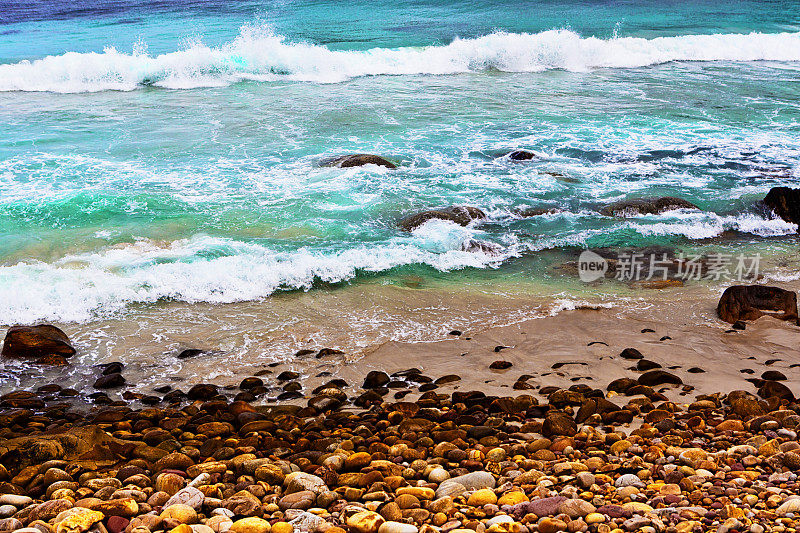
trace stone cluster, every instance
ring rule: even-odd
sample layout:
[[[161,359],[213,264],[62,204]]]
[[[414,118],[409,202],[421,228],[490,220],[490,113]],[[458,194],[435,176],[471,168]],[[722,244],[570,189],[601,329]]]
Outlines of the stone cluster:
[[[626,378],[611,382],[604,391],[577,384],[569,389],[540,390],[546,401],[527,394],[496,398],[480,392],[425,392],[415,401],[389,401],[372,389],[356,409],[335,381],[321,389],[303,405],[256,406],[219,395],[213,385],[200,385],[168,406],[101,405],[82,412],[70,401],[51,402],[59,387],[45,386],[36,391],[17,391],[0,397],[0,532],[39,533],[270,533],[315,532],[344,533],[490,533],[750,531],[794,532],[800,522],[800,444],[797,440],[800,407],[786,386],[761,384],[760,397],[744,391],[698,396],[692,403],[674,403],[654,387]],[[385,374],[372,374],[363,385],[375,386]]]

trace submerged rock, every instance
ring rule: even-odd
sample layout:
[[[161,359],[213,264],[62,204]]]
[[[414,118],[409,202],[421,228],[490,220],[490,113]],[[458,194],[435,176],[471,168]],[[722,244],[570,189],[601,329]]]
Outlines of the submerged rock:
[[[395,164],[379,156],[370,154],[351,154],[322,160],[319,165],[326,167],[335,167],[344,168],[360,166],[371,164],[393,169],[397,168]]]
[[[465,206],[453,206],[445,209],[424,211],[407,217],[400,221],[399,226],[405,231],[412,231],[426,222],[435,219],[453,222],[462,226],[466,226],[472,221],[485,219],[486,215],[483,211],[475,207]]]
[[[648,198],[624,200],[610,204],[600,209],[600,213],[605,216],[628,217],[646,214],[659,214],[668,211],[678,209],[699,209],[697,206],[686,200],[674,197],[663,197],[659,198]]]
[[[720,299],[717,308],[717,314],[724,322],[733,323],[742,320],[755,320],[766,315],[775,317],[784,320],[798,320],[797,297],[795,291],[788,291],[777,287],[756,285],[745,286],[738,285],[727,288]]]
[[[538,157],[536,155],[534,152],[526,150],[516,150],[506,154],[510,159],[514,161],[523,161],[532,160]]]
[[[76,350],[70,343],[69,339],[65,333],[55,326],[43,324],[31,326],[12,326],[7,331],[2,350],[2,357],[41,359],[55,356],[66,358],[75,354]]]
[[[779,217],[787,222],[800,225],[800,189],[794,189],[787,187],[774,187],[768,193],[762,202],[775,213]]]

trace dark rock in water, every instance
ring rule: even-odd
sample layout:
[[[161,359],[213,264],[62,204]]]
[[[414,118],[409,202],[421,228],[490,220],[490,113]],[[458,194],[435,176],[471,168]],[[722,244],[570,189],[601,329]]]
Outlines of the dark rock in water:
[[[786,375],[779,371],[773,370],[769,370],[762,373],[761,377],[765,380],[772,381],[783,381],[787,380]]]
[[[613,381],[608,385],[607,390],[609,391],[625,393],[632,387],[637,385],[639,383],[637,381],[631,378],[623,377],[625,378],[620,378]]]
[[[506,154],[510,159],[514,161],[524,161],[531,160],[537,158],[536,153],[526,150],[516,150]]]
[[[456,336],[458,336],[462,335],[462,332],[458,330],[453,330],[449,332],[449,335]]]
[[[638,360],[643,359],[643,355],[639,351],[634,348],[626,348],[620,353],[620,357],[624,359],[633,360]]]
[[[302,349],[297,351],[294,355],[297,356],[304,356],[314,354],[314,350],[306,349]]]
[[[348,155],[340,156],[321,161],[320,166],[345,168],[350,167],[362,166],[370,164],[386,167],[392,169],[397,168],[395,164],[379,156],[370,154],[352,154]]]
[[[655,333],[655,330],[654,330],[650,328],[645,328],[641,330],[641,333]]]
[[[718,304],[717,311],[719,318],[726,322],[735,323],[741,320],[755,320],[766,315],[775,317],[784,320],[798,320],[797,297],[795,291],[789,291],[776,287],[756,285],[739,285],[728,287],[724,292]]]
[[[450,383],[461,381],[461,377],[457,375],[453,374],[449,374],[441,377],[435,380],[434,383],[438,385],[444,385]]]
[[[768,193],[762,202],[775,213],[779,217],[787,222],[800,225],[800,189],[794,189],[787,187],[774,187]]]
[[[542,207],[538,208],[531,208],[516,210],[513,213],[520,217],[526,218],[550,214],[555,214],[561,212],[562,210],[558,208],[554,207]]]
[[[793,402],[795,401],[795,397],[791,390],[785,385],[777,381],[764,381],[758,390],[758,395],[763,398],[770,398],[775,397]]]
[[[545,417],[541,432],[544,436],[548,438],[556,436],[564,436],[573,437],[577,432],[577,424],[569,415],[562,411],[548,411]]]
[[[285,371],[280,373],[277,377],[278,382],[279,381],[287,381],[295,379],[297,379],[300,375],[299,373],[292,371]]]
[[[105,365],[102,374],[105,375],[119,373],[123,370],[124,366],[121,362],[113,362]]]
[[[703,368],[696,367],[692,367],[687,370],[687,372],[692,373],[705,373],[705,370],[701,369]]]
[[[646,371],[654,369],[660,368],[663,366],[655,362],[645,359],[639,359],[635,368],[639,371]]]
[[[259,386],[263,386],[264,382],[260,378],[256,377],[247,377],[240,383],[239,388],[242,390],[249,390],[255,387]]]
[[[340,355],[345,353],[343,351],[331,348],[323,348],[317,352],[316,357],[317,359],[332,355]]]
[[[733,323],[732,328],[736,330],[745,330],[746,328],[746,323],[740,320]]]
[[[399,226],[405,231],[412,231],[426,222],[435,219],[453,222],[462,226],[466,226],[472,221],[485,219],[486,215],[483,211],[475,207],[465,206],[455,206],[444,209],[424,211],[407,217],[400,221]]]
[[[366,377],[362,387],[365,389],[375,389],[383,386],[389,383],[390,380],[389,375],[382,371],[377,371],[373,370],[368,373]]]
[[[624,200],[619,202],[615,202],[600,209],[600,213],[605,216],[627,217],[645,214],[658,214],[668,211],[678,209],[699,209],[697,206],[686,200],[674,197],[662,197],[660,198],[651,198]]]
[[[295,381],[291,381],[287,383],[282,387],[283,392],[284,391],[289,392],[294,391],[298,391],[302,390],[302,386],[299,382]]]
[[[217,396],[218,392],[217,386],[213,384],[201,384],[203,383],[195,385],[188,391],[187,396],[190,400],[207,400]]]
[[[157,392],[162,394],[170,392],[173,388],[169,385],[164,385],[162,386],[158,386],[153,388],[153,392]]]
[[[94,384],[94,388],[99,389],[103,389],[119,387],[125,384],[126,380],[120,373],[114,373],[112,374],[104,375],[97,379]]]
[[[681,378],[671,373],[661,370],[652,370],[639,377],[638,381],[641,385],[652,386],[667,384],[674,384],[678,385],[683,384]]]
[[[69,339],[65,333],[55,326],[45,324],[32,326],[12,326],[7,331],[2,350],[2,356],[14,358],[25,358],[40,359],[52,356],[58,356],[64,358],[70,357],[76,353],[75,348],[71,346]]]
[[[185,359],[198,356],[204,353],[204,351],[199,349],[186,349],[179,353],[177,356],[178,359]]]
[[[490,369],[497,370],[505,370],[512,367],[513,366],[511,362],[502,360],[499,360],[492,362],[489,367]]]

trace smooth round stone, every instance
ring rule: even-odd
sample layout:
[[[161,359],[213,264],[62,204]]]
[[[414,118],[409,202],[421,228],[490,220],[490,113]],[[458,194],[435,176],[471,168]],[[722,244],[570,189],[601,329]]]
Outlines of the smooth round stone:
[[[633,474],[624,474],[618,478],[615,482],[615,486],[619,488],[619,487],[623,487],[632,486],[636,484],[641,484],[641,479],[637,475]]]
[[[8,494],[3,494],[5,495],[0,496],[0,505],[12,505],[18,507],[23,507],[29,505],[34,500],[28,496]]]
[[[378,529],[378,533],[417,533],[418,529],[415,525],[411,524],[402,523],[393,521],[387,521],[380,525]]]
[[[487,528],[493,525],[503,523],[511,523],[515,521],[511,516],[507,515],[498,515],[486,521],[485,524]]]
[[[0,518],[6,518],[12,516],[17,512],[17,508],[15,506],[11,505],[3,505],[1,506],[0,507]]]
[[[588,524],[592,524],[601,523],[605,522],[605,517],[603,514],[594,512],[587,515],[583,520]]]
[[[506,505],[516,505],[520,503],[529,501],[529,499],[523,492],[519,491],[512,491],[502,495],[498,500],[497,504],[501,506]]]
[[[450,479],[450,474],[446,470],[442,468],[435,468],[430,472],[428,476],[428,480],[433,483],[441,483],[446,480]]]
[[[479,490],[470,495],[468,499],[467,504],[474,507],[478,507],[489,504],[495,504],[497,501],[497,497],[493,490],[488,488]]]

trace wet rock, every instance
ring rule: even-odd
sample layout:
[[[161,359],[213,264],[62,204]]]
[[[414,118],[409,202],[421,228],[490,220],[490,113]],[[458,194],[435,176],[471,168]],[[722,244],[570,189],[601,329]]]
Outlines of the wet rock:
[[[218,391],[217,386],[212,384],[201,384],[203,383],[194,385],[188,392],[187,397],[191,400],[208,400],[218,395]]]
[[[526,150],[515,150],[508,153],[507,156],[510,159],[514,161],[528,161],[537,158],[536,154],[534,152]]]
[[[379,156],[370,154],[350,154],[322,160],[319,166],[328,167],[335,167],[344,168],[368,165],[373,165],[382,166],[391,169],[397,168],[395,164]]]
[[[3,357],[33,359],[40,359],[52,356],[67,358],[75,354],[76,350],[70,343],[69,339],[63,331],[53,325],[36,325],[34,326],[12,326],[7,330],[1,353]]]
[[[455,206],[444,209],[424,211],[407,217],[400,221],[399,226],[406,231],[412,231],[426,222],[435,219],[449,221],[453,222],[462,226],[466,226],[471,222],[477,220],[482,220],[486,218],[485,213],[476,207],[470,207]]]
[[[680,377],[663,370],[651,370],[642,375],[638,378],[638,382],[642,385],[651,386],[655,386],[665,384],[674,384],[679,385],[683,383]]]
[[[725,322],[734,323],[741,320],[755,320],[763,316],[768,315],[784,320],[798,320],[797,297],[795,291],[789,291],[776,287],[757,285],[739,285],[728,287],[724,292],[717,306],[717,315]]]
[[[505,370],[512,367],[513,366],[511,362],[502,360],[499,360],[492,362],[489,367],[490,369],[495,370]]]
[[[635,348],[626,348],[620,353],[620,357],[624,359],[633,360],[638,360],[643,359],[643,355]]]
[[[636,370],[641,371],[646,371],[654,369],[662,368],[662,365],[652,361],[645,359],[641,359],[637,361]]]
[[[625,217],[629,217],[647,214],[659,214],[668,211],[678,209],[699,209],[697,206],[686,200],[674,197],[663,197],[659,198],[631,199],[610,204],[600,209],[600,213],[605,216]]]
[[[390,379],[389,375],[382,371],[373,370],[368,373],[362,386],[362,388],[367,389],[376,389],[384,386],[389,383]]]
[[[199,356],[204,353],[204,350],[196,349],[186,349],[182,351],[177,355],[177,359],[186,359]]]
[[[560,411],[549,411],[545,417],[541,432],[545,437],[564,436],[574,436],[577,432],[577,425],[573,418],[564,412]]]
[[[126,382],[125,378],[119,373],[111,373],[113,374],[104,375],[98,378],[94,383],[93,387],[97,389],[103,389],[114,388],[123,386]]]
[[[800,225],[800,189],[794,189],[787,187],[772,187],[762,202],[779,217],[787,222]]]
[[[791,390],[785,385],[776,381],[765,381],[758,390],[758,395],[763,398],[771,398],[775,397],[792,402],[796,399]]]

